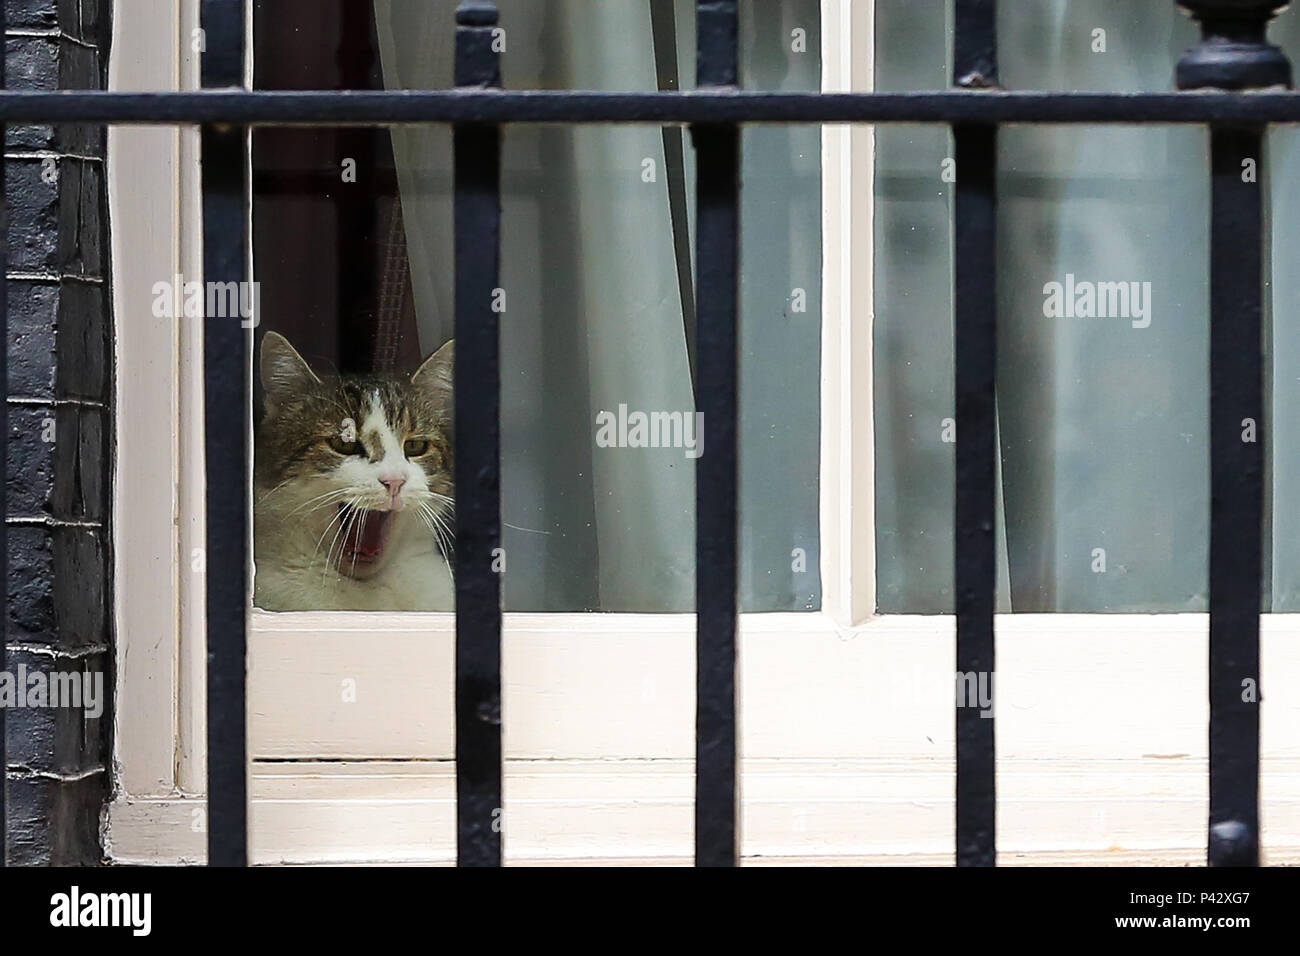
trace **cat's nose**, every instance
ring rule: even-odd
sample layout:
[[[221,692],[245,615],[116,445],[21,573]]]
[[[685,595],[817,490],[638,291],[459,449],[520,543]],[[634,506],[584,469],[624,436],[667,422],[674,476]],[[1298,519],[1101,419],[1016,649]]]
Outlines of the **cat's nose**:
[[[384,485],[389,492],[390,498],[390,507],[394,510],[401,510],[402,504],[399,494],[401,489],[405,482],[405,478],[400,477],[396,478],[380,478],[380,483]]]

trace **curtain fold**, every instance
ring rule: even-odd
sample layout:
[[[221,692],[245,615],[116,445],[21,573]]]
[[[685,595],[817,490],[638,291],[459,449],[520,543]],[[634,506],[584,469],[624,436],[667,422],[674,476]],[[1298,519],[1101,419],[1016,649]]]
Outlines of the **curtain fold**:
[[[1005,126],[999,136],[999,382],[997,383],[1007,590],[1013,611],[1192,611],[1205,610],[1208,554],[1208,138],[1202,128],[1144,126]],[[930,129],[882,128],[877,134],[877,427],[881,607],[892,611],[948,612],[952,607],[951,447],[940,440],[939,421],[951,407],[951,302],[939,290],[948,288],[952,248],[943,240],[951,189],[938,176],[945,158],[951,155],[946,133]],[[1133,4],[1121,0],[1035,0],[999,8],[999,60],[1002,85],[1008,89],[1166,90],[1171,88],[1176,61],[1197,38],[1196,27],[1170,4]],[[877,86],[882,89],[945,88],[950,5],[941,0],[877,0]],[[1050,302],[1050,289],[1113,288],[1115,309],[1103,305],[1059,312]],[[1124,305],[1119,285],[1141,297]]]
[[[661,129],[651,126],[534,126],[509,126],[504,137],[501,283],[506,297],[502,328],[502,487],[506,560],[505,604],[515,610],[689,611],[694,607],[694,460],[681,448],[604,448],[594,443],[598,412],[694,412]],[[743,606],[752,610],[815,608],[819,603],[816,514],[820,255],[818,133],[746,130],[742,251],[742,424]],[[499,4],[504,34],[503,81],[511,89],[651,90],[657,86],[649,2],[507,0]],[[429,126],[395,128],[392,133],[422,346],[427,350],[453,335],[451,131]],[[388,88],[448,88],[452,83],[454,0],[374,0],[384,82]],[[745,4],[745,69],[783,87],[818,88],[817,2]],[[677,54],[683,87],[694,86],[694,4],[676,0]],[[685,157],[688,219],[693,220],[694,161]],[[811,49],[792,50],[791,30],[812,36]],[[800,316],[789,315],[794,288],[803,288]]]

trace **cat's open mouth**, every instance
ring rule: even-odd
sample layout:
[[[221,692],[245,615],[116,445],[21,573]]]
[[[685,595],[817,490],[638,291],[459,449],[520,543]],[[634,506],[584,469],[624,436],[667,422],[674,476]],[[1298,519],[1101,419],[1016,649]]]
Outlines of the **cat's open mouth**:
[[[337,568],[341,573],[356,576],[365,576],[376,568],[383,558],[390,534],[394,512],[357,508],[341,503],[339,519],[344,529],[343,539],[336,562]]]

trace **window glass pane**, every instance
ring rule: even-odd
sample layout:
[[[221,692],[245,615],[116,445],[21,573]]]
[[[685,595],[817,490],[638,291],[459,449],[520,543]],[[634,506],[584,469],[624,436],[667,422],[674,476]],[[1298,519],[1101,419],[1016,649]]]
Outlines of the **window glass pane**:
[[[686,335],[694,296],[694,155],[688,132],[635,126],[543,127],[508,127],[503,144],[502,297],[502,462],[507,610],[687,611],[694,605],[694,463],[709,439],[709,422],[697,429]],[[453,334],[451,133],[430,125],[361,132],[274,130],[255,134],[255,265],[270,326],[345,373],[407,372]],[[815,126],[744,131],[742,234],[742,606],[747,610],[799,610],[819,607],[818,516],[820,293],[820,135]],[[511,89],[650,89],[694,86],[694,14],[690,1],[613,4],[585,0],[501,3],[503,83]],[[452,85],[453,0],[375,0],[372,21],[334,27],[313,70],[282,62],[300,43],[273,48],[265,38],[293,30],[270,16],[279,5],[261,4],[260,80],[310,86],[332,68],[339,87],[444,88]],[[818,2],[743,3],[742,80],[750,88],[819,89],[820,73]],[[637,417],[669,427],[669,447],[638,447]],[[355,183],[343,175],[348,158],[355,159]]]
[[[1274,126],[1266,135],[1267,161],[1265,219],[1269,241],[1265,257],[1267,289],[1265,300],[1266,339],[1272,344],[1271,368],[1266,373],[1266,389],[1271,389],[1271,403],[1266,431],[1266,507],[1271,507],[1271,526],[1267,526],[1264,559],[1266,605],[1276,612],[1300,612],[1300,509],[1288,505],[1300,485],[1300,432],[1289,426],[1300,403],[1300,374],[1294,371],[1300,361],[1300,326],[1292,319],[1300,302],[1300,275],[1291,265],[1290,249],[1295,249],[1300,210],[1300,133],[1295,126]],[[1287,51],[1294,63],[1300,44],[1300,14],[1293,6],[1270,27],[1269,40]]]
[[[1197,127],[1018,126],[1004,129],[999,138],[999,582],[999,607],[1005,611],[1179,611],[1205,609],[1208,509],[1208,185],[1206,133]],[[884,611],[949,612],[952,606],[952,399],[951,184],[941,175],[952,148],[947,130],[887,127],[878,132],[876,235],[877,514],[880,607]],[[1170,5],[1038,0],[1001,8],[999,44],[1002,85],[1015,89],[1128,90],[1171,88],[1175,63],[1197,30]],[[877,3],[876,85],[883,90],[948,86],[948,4],[882,1]]]

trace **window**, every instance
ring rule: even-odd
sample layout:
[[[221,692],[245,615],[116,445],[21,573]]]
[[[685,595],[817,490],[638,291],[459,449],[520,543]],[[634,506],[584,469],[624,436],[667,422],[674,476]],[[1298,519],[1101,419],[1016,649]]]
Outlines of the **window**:
[[[952,618],[877,612],[876,568],[891,559],[880,531],[880,461],[887,461],[874,354],[887,276],[877,255],[887,185],[874,182],[886,145],[877,129],[827,126],[820,131],[821,324],[817,530],[820,609],[743,616],[745,855],[949,856],[952,843]],[[999,695],[1000,840],[1003,853],[1034,860],[1182,861],[1203,852],[1205,619],[1194,615],[1029,615],[999,620]],[[250,716],[254,855],[265,860],[438,859],[451,855],[453,809],[450,617],[445,615],[305,612],[275,614],[253,610],[250,619]],[[505,624],[506,846],[510,858],[687,857],[690,849],[693,619],[680,614],[578,613],[534,607],[507,615]],[[177,476],[179,536],[121,481],[119,547],[175,555],[173,581],[122,581],[133,629],[179,637],[172,642],[124,632],[120,744],[124,793],[109,818],[117,858],[201,857],[201,775],[201,642],[193,639],[199,608],[190,558],[197,493],[192,326],[122,324],[121,356],[154,373],[123,385],[121,470],[156,465]],[[169,131],[153,152],[141,132],[121,131],[114,143],[117,244],[154,236],[129,265],[148,277],[193,269],[193,138]],[[885,56],[881,30],[902,7],[882,3],[823,2],[818,25],[823,89],[869,89]],[[1265,805],[1287,806],[1297,798],[1286,765],[1298,722],[1290,701],[1269,699],[1265,709]],[[1285,687],[1300,665],[1287,616],[1266,622],[1264,653],[1271,680]],[[155,88],[193,82],[191,62],[158,65],[124,58],[116,82]],[[144,204],[146,176],[173,186],[166,226]],[[159,449],[139,440],[146,407],[178,440]],[[1294,820],[1266,819],[1271,846],[1294,846]],[[193,11],[188,6],[152,29],[188,37]],[[130,314],[140,283],[118,279],[119,314]],[[117,13],[121,40],[142,28],[125,3]],[[175,724],[175,738],[158,745],[157,727]],[[399,196],[402,147],[394,144]]]
[[[502,309],[505,607],[523,611],[688,611],[694,594],[694,462],[708,440],[692,395],[694,285],[688,216],[694,209],[694,152],[688,134],[651,127],[516,127],[505,136]],[[324,373],[409,372],[452,335],[451,130],[418,125],[387,130],[267,128],[254,132],[254,273],[263,290],[264,329],[282,332]],[[820,184],[818,131],[808,126],[747,130],[743,300],[749,320],[744,329],[744,608],[756,611],[817,609],[820,597],[817,526]],[[511,88],[655,89],[694,85],[693,2],[603,6],[571,2],[504,4],[505,82]],[[363,5],[313,4],[316,41],[304,43],[293,8],[264,3],[254,7],[255,85],[261,88],[449,88],[455,3],[381,2],[367,25]],[[817,3],[746,5],[746,86],[816,90],[820,75]],[[278,508],[294,498],[262,489],[258,499]],[[329,509],[305,508],[294,519],[323,519]],[[582,38],[592,31],[609,38],[593,48]],[[326,543],[348,536],[321,531]],[[306,549],[321,535],[303,533]]]
[[[1005,611],[1161,612],[1206,611],[1208,546],[1208,216],[1207,133],[1197,126],[1036,126],[1005,128],[999,139],[999,275],[1000,597]],[[886,424],[878,442],[880,605],[883,612],[949,612],[952,604],[952,377],[951,336],[950,176],[935,178],[953,152],[946,129],[898,126],[878,132],[878,174],[877,420]],[[1043,2],[1000,16],[1000,75],[1012,89],[1167,90],[1176,62],[1199,35],[1195,23],[1170,5],[1087,3]],[[949,74],[944,2],[879,5],[878,85],[886,90],[934,88]],[[1047,292],[1055,282],[1070,302],[1058,309]],[[1170,235],[1188,237],[1170,256]],[[1103,290],[1093,307],[1085,297]]]

